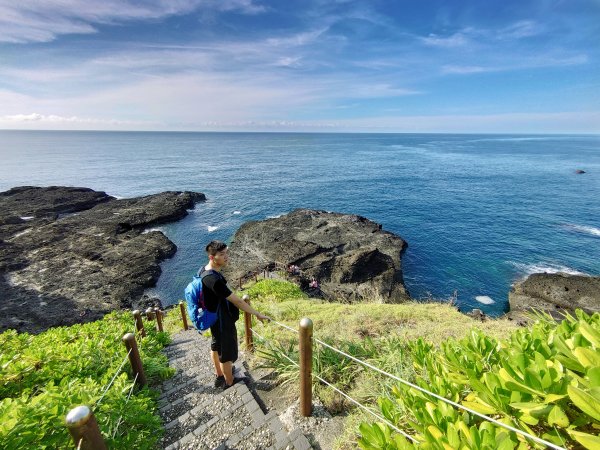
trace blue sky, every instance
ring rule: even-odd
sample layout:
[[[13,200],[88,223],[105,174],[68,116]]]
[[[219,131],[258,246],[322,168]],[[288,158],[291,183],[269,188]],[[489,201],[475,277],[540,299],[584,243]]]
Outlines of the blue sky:
[[[111,130],[411,132],[600,133],[600,0],[378,1],[144,0],[0,0],[0,129],[102,129]]]

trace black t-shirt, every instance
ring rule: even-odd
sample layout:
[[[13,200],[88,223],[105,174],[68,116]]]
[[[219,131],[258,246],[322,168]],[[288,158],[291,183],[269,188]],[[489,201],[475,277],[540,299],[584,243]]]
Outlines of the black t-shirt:
[[[226,278],[221,274],[213,270],[206,271],[204,267],[199,270],[199,275],[202,276],[203,290],[203,295],[207,309],[212,312],[216,312],[220,301],[221,303],[220,313],[229,312],[230,317],[236,320],[239,318],[239,309],[232,303],[226,300],[233,292],[228,288]]]

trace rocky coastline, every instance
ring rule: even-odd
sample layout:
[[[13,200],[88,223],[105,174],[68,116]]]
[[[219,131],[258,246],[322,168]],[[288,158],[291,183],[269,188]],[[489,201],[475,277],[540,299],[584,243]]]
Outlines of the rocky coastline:
[[[255,270],[274,266],[293,267],[292,272],[296,281],[303,289],[308,290],[313,279],[318,283],[318,294],[326,298],[350,301],[359,301],[363,299],[377,299],[387,303],[395,303],[411,300],[403,282],[401,254],[408,245],[401,237],[383,230],[381,225],[360,216],[307,209],[298,209],[290,213],[277,218],[248,222],[242,225],[234,235],[230,248],[230,263],[226,275],[234,281]]]
[[[0,193],[0,332],[9,329],[36,333],[51,327],[96,320],[112,310],[136,306],[143,301],[143,293],[146,288],[154,286],[161,272],[159,263],[174,254],[177,248],[162,232],[150,230],[152,226],[181,219],[198,202],[206,200],[204,194],[191,192],[167,192],[135,198],[117,199],[104,193],[85,188],[65,187],[25,187],[11,189]]]
[[[600,277],[562,273],[534,273],[525,279],[514,284],[509,294],[510,311],[507,317],[519,321],[527,321],[527,315],[533,310],[542,311],[560,319],[566,313],[573,314],[576,309],[581,309],[590,314],[600,311]]]
[[[23,186],[0,192],[0,332],[10,329],[36,333],[51,327],[97,320],[112,310],[146,306],[157,301],[144,296],[144,290],[155,285],[161,273],[160,263],[176,253],[176,246],[160,231],[152,230],[153,226],[181,219],[196,203],[206,200],[204,194],[192,192],[166,192],[122,200],[88,188],[66,187],[35,187]],[[249,277],[258,269],[295,268],[291,278],[312,296],[345,301],[378,300],[389,304],[411,300],[403,281],[402,254],[408,245],[401,237],[383,230],[382,226],[361,216],[306,209],[299,209],[278,218],[248,222],[239,227],[230,245],[230,264],[225,274],[232,282]],[[514,285],[509,295],[510,310],[508,318],[525,323],[531,309],[543,310],[556,317],[579,308],[591,313],[600,311],[600,277],[562,274],[534,274]],[[317,290],[310,286],[313,280],[319,284]]]

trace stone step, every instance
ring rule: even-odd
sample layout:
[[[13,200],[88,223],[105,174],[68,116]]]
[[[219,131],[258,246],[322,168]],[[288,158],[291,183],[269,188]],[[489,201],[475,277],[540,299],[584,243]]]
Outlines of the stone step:
[[[217,415],[211,413],[219,404],[213,405],[213,409],[209,406],[200,405],[183,418],[186,422],[186,428],[190,428],[190,418],[201,416],[197,423],[197,427],[169,445],[164,450],[195,449],[238,449],[242,450],[255,449],[290,449],[307,450],[311,448],[305,436],[298,430],[288,433],[274,411],[264,414],[248,389],[243,383],[228,389],[225,393],[235,390],[242,398]],[[177,423],[168,428],[165,435],[170,439],[182,433],[170,433],[170,427],[177,427]]]
[[[294,430],[289,433],[275,412],[264,413],[256,399],[245,383],[239,383],[225,391],[214,387],[214,369],[209,357],[210,341],[194,330],[177,333],[165,352],[168,356],[170,365],[178,370],[176,375],[163,383],[160,389],[159,404],[159,412],[165,426],[165,434],[162,441],[162,447],[170,450],[181,449],[291,449],[307,450],[311,447],[301,430]],[[238,361],[234,366],[235,376],[247,376],[251,387],[253,383],[242,362]]]

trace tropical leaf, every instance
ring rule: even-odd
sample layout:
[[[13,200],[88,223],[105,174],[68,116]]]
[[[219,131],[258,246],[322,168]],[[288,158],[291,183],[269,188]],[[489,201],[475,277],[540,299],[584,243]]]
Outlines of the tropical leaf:
[[[568,395],[572,402],[582,411],[600,422],[600,396],[598,393],[591,391],[587,392],[574,386],[568,386]]]

